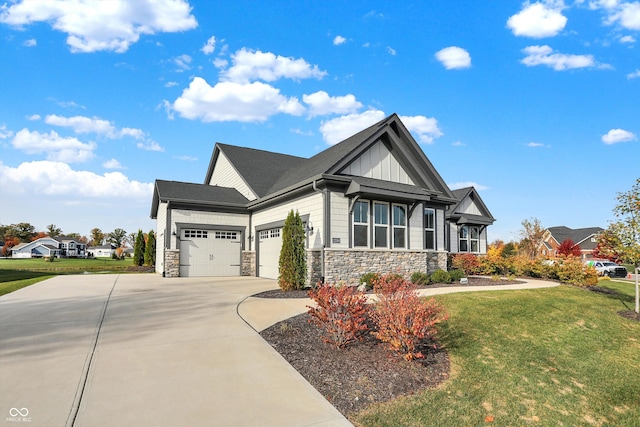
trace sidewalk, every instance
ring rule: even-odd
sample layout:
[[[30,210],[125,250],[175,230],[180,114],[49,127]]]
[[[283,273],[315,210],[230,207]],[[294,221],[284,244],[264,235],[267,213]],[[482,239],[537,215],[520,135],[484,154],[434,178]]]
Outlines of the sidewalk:
[[[238,314],[249,324],[256,330],[260,332],[281,321],[307,311],[307,306],[312,305],[312,300],[308,298],[283,299],[277,298],[265,298],[249,297],[242,302],[238,307]],[[474,286],[438,287],[417,290],[421,296],[430,296],[453,293],[510,290],[537,289],[555,287],[559,286],[560,283],[540,280],[533,280],[517,279],[526,283],[504,285]]]

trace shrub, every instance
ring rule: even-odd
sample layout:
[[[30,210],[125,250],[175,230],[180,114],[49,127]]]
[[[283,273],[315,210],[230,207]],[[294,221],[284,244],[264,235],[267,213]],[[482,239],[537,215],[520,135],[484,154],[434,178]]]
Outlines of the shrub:
[[[414,272],[411,276],[411,282],[417,286],[424,286],[429,285],[429,281],[430,279],[428,274],[423,272]]]
[[[598,283],[598,279],[596,271],[593,267],[588,266],[582,262],[579,258],[569,255],[558,267],[557,271],[558,277],[561,282],[580,286],[593,286]]]
[[[391,349],[399,353],[407,360],[424,357],[418,348],[421,341],[435,336],[437,331],[436,325],[448,318],[443,307],[432,298],[427,301],[421,300],[415,290],[416,286],[402,279],[383,277],[376,284],[375,290],[379,299],[375,306],[371,316],[378,330],[372,334],[383,342],[387,343]]]
[[[454,269],[460,269],[467,275],[477,274],[479,270],[480,266],[480,262],[477,256],[473,254],[467,253],[460,253],[453,256],[452,259],[451,264]]]
[[[305,286],[307,272],[305,242],[306,240],[305,232],[302,220],[298,212],[291,210],[286,218],[284,226],[282,230],[282,246],[279,259],[279,271],[278,282],[281,289],[285,291],[296,289],[301,289]]]
[[[463,277],[466,277],[465,272],[461,270],[457,269],[452,269],[454,270],[449,271],[449,275],[451,279],[451,281],[455,282],[459,282]]]
[[[366,284],[367,291],[373,289],[375,281],[376,282],[379,278],[381,276],[377,273],[371,272],[369,272],[362,275],[359,281],[360,284]]]
[[[450,274],[446,271],[442,270],[437,270],[432,273],[430,278],[432,283],[451,283],[451,278]]]
[[[327,284],[321,284],[317,287],[309,291],[309,296],[316,302],[317,307],[308,306],[308,312],[311,317],[309,321],[324,329],[325,333],[323,340],[342,349],[360,338],[368,330],[367,321],[368,306],[366,304],[367,298],[364,292],[358,291],[356,287],[348,286],[334,286]]]

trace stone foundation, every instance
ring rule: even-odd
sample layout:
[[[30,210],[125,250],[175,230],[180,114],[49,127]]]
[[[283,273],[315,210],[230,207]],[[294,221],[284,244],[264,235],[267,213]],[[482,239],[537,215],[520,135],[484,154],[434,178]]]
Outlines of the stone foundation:
[[[372,272],[381,274],[396,273],[403,275],[406,279],[410,279],[411,274],[417,271],[430,273],[438,269],[446,270],[447,252],[419,251],[360,250],[339,250],[325,249],[325,281],[330,282],[344,281],[348,283],[357,283],[364,273]]]
[[[180,277],[180,251],[177,249],[165,249],[164,254],[164,277]]]
[[[242,251],[242,255],[241,276],[251,276],[256,277],[256,251]]]
[[[322,281],[322,250],[306,250],[307,270],[307,279],[309,284],[313,286]]]

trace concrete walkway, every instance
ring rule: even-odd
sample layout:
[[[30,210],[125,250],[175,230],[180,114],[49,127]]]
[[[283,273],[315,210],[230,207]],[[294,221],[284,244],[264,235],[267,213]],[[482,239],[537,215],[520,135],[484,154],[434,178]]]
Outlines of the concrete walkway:
[[[153,275],[80,275],[57,277],[0,297],[0,422],[6,425],[57,426],[345,426],[352,425],[306,381],[237,314],[238,304],[249,295],[277,287],[275,281],[252,278],[197,279],[193,278],[168,279]],[[279,310],[275,305],[269,311]]]
[[[307,306],[312,305],[312,300],[307,298],[287,299],[272,299],[249,297],[241,303],[238,309],[238,314],[248,322],[252,327],[258,331],[262,331],[276,323],[307,311]],[[537,289],[555,287],[559,286],[560,283],[541,280],[533,280],[517,279],[525,283],[517,284],[482,286],[466,286],[438,287],[423,289],[418,291],[421,296],[430,296],[453,293],[489,291],[512,290]],[[375,296],[371,295],[369,299],[374,300]]]

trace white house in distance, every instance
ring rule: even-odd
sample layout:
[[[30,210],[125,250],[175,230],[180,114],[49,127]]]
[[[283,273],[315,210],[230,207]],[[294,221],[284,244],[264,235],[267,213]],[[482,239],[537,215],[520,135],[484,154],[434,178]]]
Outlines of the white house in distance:
[[[75,257],[82,258],[86,257],[86,245],[71,238],[63,236],[57,237],[48,237],[40,238],[28,243],[22,243],[11,248],[12,258],[18,258],[51,257],[49,256],[62,257]]]
[[[103,245],[97,246],[88,247],[87,250],[88,256],[92,256],[96,258],[111,258],[116,249],[116,246],[110,243],[108,243]]]
[[[387,273],[399,271],[407,276],[416,271],[429,272],[439,268],[446,269],[447,255],[453,252],[487,253],[487,227],[495,220],[474,188],[451,191],[397,115],[393,115],[308,159],[265,151],[216,143],[203,184],[156,180],[150,217],[157,220],[157,272],[167,276],[257,276],[277,279],[279,254],[282,242],[281,229],[289,212],[296,209],[305,223],[309,282],[358,279],[365,272]]]

